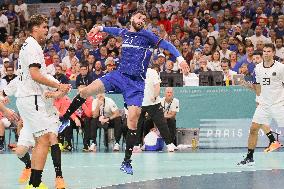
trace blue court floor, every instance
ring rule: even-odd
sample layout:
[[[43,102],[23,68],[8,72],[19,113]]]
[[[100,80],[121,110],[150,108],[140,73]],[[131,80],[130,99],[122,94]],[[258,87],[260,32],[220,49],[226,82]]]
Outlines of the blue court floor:
[[[63,175],[67,183],[69,189],[91,189],[95,188],[118,189],[179,189],[246,189],[284,189],[284,157],[283,148],[279,151],[266,154],[259,150],[255,154],[256,165],[252,167],[239,167],[235,164],[243,159],[247,149],[239,149],[237,150],[203,150],[191,151],[184,153],[180,152],[172,153],[140,153],[133,156],[134,175],[132,176],[120,172],[119,168],[124,155],[123,153],[106,153],[102,152],[96,153],[82,153],[78,152],[72,153],[63,153],[62,158]],[[4,153],[0,155],[0,189],[21,189],[25,186],[17,184],[17,180],[23,165],[12,153]],[[43,177],[43,181],[50,189],[54,188],[54,182],[55,174],[53,168],[52,161],[49,155]]]

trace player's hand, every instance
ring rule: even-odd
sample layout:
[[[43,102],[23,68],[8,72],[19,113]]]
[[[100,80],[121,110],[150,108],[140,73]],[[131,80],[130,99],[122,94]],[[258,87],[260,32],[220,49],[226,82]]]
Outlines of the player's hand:
[[[7,96],[3,98],[2,103],[4,104],[8,104],[10,101],[8,97],[9,96]]]
[[[91,38],[95,36],[100,30],[100,27],[97,26],[97,27],[92,28],[87,35]]]
[[[54,93],[50,91],[44,93],[44,96],[47,100],[49,98],[53,98],[54,97]]]
[[[18,121],[19,120],[19,116],[12,110],[8,108],[4,108],[6,109],[3,111],[4,116],[8,119],[12,121]]]
[[[59,90],[67,94],[71,88],[71,85],[69,84],[59,84],[58,90]]]
[[[183,74],[190,72],[190,70],[189,66],[186,61],[182,61],[180,64],[180,67],[182,71],[182,73],[185,73]]]

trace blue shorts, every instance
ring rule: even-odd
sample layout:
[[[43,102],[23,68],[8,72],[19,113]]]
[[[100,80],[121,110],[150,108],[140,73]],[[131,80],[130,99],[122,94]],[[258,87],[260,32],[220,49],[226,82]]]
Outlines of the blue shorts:
[[[141,107],[144,95],[144,93],[145,81],[141,78],[124,74],[116,70],[115,70],[98,79],[100,79],[103,83],[105,88],[105,90],[108,94],[108,92],[120,93],[123,95],[124,101],[127,105],[128,106],[134,105],[135,106]]]

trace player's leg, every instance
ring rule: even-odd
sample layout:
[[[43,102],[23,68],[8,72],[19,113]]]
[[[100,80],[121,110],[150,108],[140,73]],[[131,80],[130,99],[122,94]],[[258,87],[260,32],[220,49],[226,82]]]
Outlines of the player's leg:
[[[271,120],[271,114],[269,110],[269,108],[270,107],[258,105],[257,107],[252,120],[252,124],[250,128],[250,131],[248,141],[248,151],[246,156],[245,159],[238,163],[238,165],[253,165],[254,163],[253,155],[254,153],[255,148],[257,144],[259,128],[260,130],[262,124],[263,125],[269,125],[269,124]]]
[[[126,144],[125,155],[124,160],[121,167],[121,170],[128,174],[133,174],[132,166],[131,165],[131,161],[132,151],[135,144],[137,140],[137,132],[136,134],[137,129],[137,125],[139,117],[141,112],[141,108],[137,106],[128,106],[128,115],[127,122],[128,130],[126,138]]]
[[[279,148],[280,146],[281,148],[281,144],[277,141],[276,140],[273,134],[269,125],[261,125],[261,128],[263,131],[267,136],[269,140],[269,144],[267,148],[265,148],[264,152],[271,152]]]
[[[89,96],[94,95],[105,92],[105,90],[103,82],[99,79],[98,79],[94,81],[89,85],[88,86],[81,89],[80,89],[79,93],[73,100],[65,114],[63,115],[64,119],[69,119],[70,116],[84,103]]]
[[[19,183],[23,183],[27,182],[31,175],[31,161],[30,156],[28,151],[30,147],[35,145],[35,142],[33,136],[27,127],[23,127],[20,131],[19,133],[19,137],[16,149],[15,148],[15,152],[17,156],[25,165],[25,167],[22,172],[19,179],[18,178]]]
[[[174,152],[172,151],[177,150],[176,146],[173,144],[173,140],[171,138],[169,129],[167,123],[166,119],[164,117],[164,113],[160,103],[159,104],[148,106],[147,111],[149,115],[158,129],[160,133],[162,138],[164,139],[167,146],[169,152]]]
[[[133,150],[134,153],[142,152],[141,147],[143,144],[143,134],[144,128],[145,116],[147,112],[146,113],[145,107],[142,107],[141,109],[141,113],[138,120],[137,127],[137,140]]]
[[[51,155],[55,171],[56,175],[55,184],[56,189],[66,188],[66,185],[63,178],[61,166],[61,151],[58,142],[57,134],[53,133],[49,133],[49,138],[51,149]]]

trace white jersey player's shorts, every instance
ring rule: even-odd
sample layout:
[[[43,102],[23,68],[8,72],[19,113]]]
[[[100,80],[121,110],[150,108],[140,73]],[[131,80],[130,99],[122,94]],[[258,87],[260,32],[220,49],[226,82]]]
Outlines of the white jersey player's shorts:
[[[58,132],[59,121],[57,116],[52,116],[47,113],[44,101],[41,96],[31,96],[27,97],[23,97],[17,98],[16,103],[23,122],[24,127],[27,127],[27,130],[31,133],[32,133],[34,137],[39,137],[47,133],[51,132],[57,134]]]
[[[2,122],[5,128],[7,128],[11,126],[11,122],[6,118],[5,117],[1,119]]]
[[[263,105],[261,104],[257,106],[256,110],[253,117],[253,122],[260,124],[270,125],[273,118],[275,120],[279,128],[280,127],[284,127],[284,105],[282,102],[281,104],[271,105],[273,106]]]

